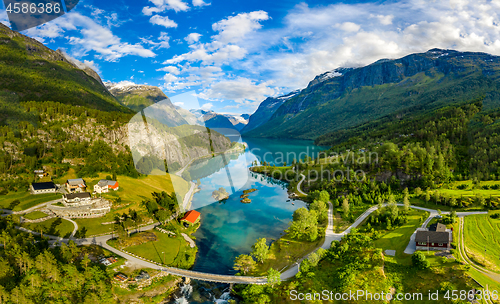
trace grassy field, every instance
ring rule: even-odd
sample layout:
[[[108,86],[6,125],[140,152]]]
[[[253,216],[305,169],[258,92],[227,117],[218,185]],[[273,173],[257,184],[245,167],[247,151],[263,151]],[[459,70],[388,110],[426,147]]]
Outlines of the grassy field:
[[[18,211],[27,209],[42,203],[61,198],[61,194],[53,193],[32,195],[30,192],[27,191],[23,192],[11,192],[7,194],[0,197],[0,208],[6,209],[10,209],[14,211]],[[18,205],[12,203],[17,200],[20,200]]]
[[[495,290],[500,291],[500,283],[495,281],[471,267],[470,267],[468,271],[466,272],[484,286],[488,286],[489,290]],[[456,223],[452,225],[453,229],[453,236],[454,240],[459,240],[459,222],[456,222]],[[454,254],[454,255],[459,261],[464,262],[458,253]],[[465,229],[464,234],[464,240],[466,240],[466,232],[467,228],[468,227],[464,226]],[[468,216],[464,218],[466,219],[471,216]],[[484,301],[480,303],[486,303]],[[458,247],[456,250],[458,251]],[[457,243],[456,241],[454,242]]]
[[[456,197],[465,196],[475,196],[476,194],[480,194],[485,197],[494,196],[500,196],[500,189],[483,189],[483,186],[490,186],[500,185],[500,181],[482,181],[478,184],[474,186],[471,180],[465,181],[456,181],[445,186],[438,191],[442,194],[446,194],[451,195]],[[467,188],[463,189],[458,189],[458,187],[466,184]]]
[[[412,209],[411,210],[408,216],[408,223],[405,224],[395,229],[389,231],[385,230],[377,230],[382,233],[382,236],[373,242],[373,246],[384,250],[396,250],[396,257],[386,256],[386,259],[396,261],[400,264],[407,265],[411,264],[411,260],[410,255],[405,254],[404,251],[409,243],[411,236],[416,229],[422,225],[421,219],[427,219],[428,213],[420,210]]]
[[[74,229],[74,225],[70,222],[66,220],[59,218],[52,218],[52,219],[38,223],[23,223],[21,226],[39,233],[42,231],[43,234],[55,235],[57,236],[68,237]]]
[[[128,213],[132,210],[136,210],[140,213],[144,213],[144,209],[140,204],[143,200],[152,198],[151,193],[164,191],[170,193],[174,192],[174,188],[170,178],[173,179],[176,186],[175,191],[183,197],[187,192],[189,187],[188,183],[178,176],[155,175],[143,176],[136,179],[126,176],[118,175],[117,180],[119,183],[119,190],[103,194],[102,196],[112,201],[116,201],[119,197],[121,200],[120,207],[112,207],[111,212],[104,216],[99,218],[85,219],[75,219],[79,226],[87,228],[87,236],[95,235],[105,233],[111,233],[111,229],[112,225],[103,225],[100,223],[113,221],[116,214]],[[98,178],[84,178],[88,187],[88,191],[92,191],[94,186],[101,179],[105,179],[108,173],[100,173]],[[66,176],[61,179],[69,178],[72,176]]]
[[[47,214],[43,212],[39,211],[33,211],[29,213],[28,213],[22,216],[24,217],[31,220],[34,220],[42,218],[47,217]]]
[[[469,255],[473,261],[485,267],[494,271],[500,271],[500,241],[498,237],[500,230],[500,219],[493,219],[488,215],[472,215],[465,217],[464,228],[464,233],[465,243]]]
[[[186,240],[179,234],[182,232],[189,235],[195,232],[199,225],[188,228],[185,228],[176,221],[172,221],[167,225],[167,229],[176,233],[177,237],[170,237],[166,234],[153,229],[151,230],[132,234],[131,237],[127,238],[121,243],[116,239],[108,241],[108,244],[116,248],[122,248],[137,255],[150,260],[161,263],[164,259],[163,252],[165,253],[165,260],[167,265],[180,268],[189,269],[194,263],[197,251],[197,247],[191,248]],[[153,241],[148,238],[153,234],[157,240]],[[170,230],[171,225],[176,227]]]
[[[170,237],[166,234],[160,232],[154,231],[154,233],[157,237],[157,241],[152,241],[139,245],[127,247],[126,250],[140,256],[153,261],[161,263],[164,261],[168,265],[172,264],[179,253],[181,247],[181,243],[186,241],[180,236],[174,238]],[[133,237],[139,237],[142,235],[140,233]]]

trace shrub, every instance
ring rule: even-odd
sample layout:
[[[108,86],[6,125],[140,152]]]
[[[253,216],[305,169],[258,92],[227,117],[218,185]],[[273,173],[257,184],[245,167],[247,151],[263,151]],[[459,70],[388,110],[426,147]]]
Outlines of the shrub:
[[[426,258],[426,257],[422,252],[418,251],[412,255],[412,264],[415,268],[420,269],[426,269],[430,267],[430,263]]]

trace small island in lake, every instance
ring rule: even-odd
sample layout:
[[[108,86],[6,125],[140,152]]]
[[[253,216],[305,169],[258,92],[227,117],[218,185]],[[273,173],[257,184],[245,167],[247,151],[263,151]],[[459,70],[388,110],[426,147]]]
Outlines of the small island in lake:
[[[252,202],[251,201],[247,196],[246,196],[239,202],[247,204]]]
[[[250,189],[244,190],[242,195],[240,196],[242,204],[243,203],[251,203],[251,201],[248,197],[248,194],[253,192],[258,190],[256,189],[252,188],[254,189]]]
[[[257,189],[253,188],[251,189],[243,190],[244,195],[246,195],[255,191],[257,191]]]
[[[221,186],[218,190],[214,190],[212,193],[212,197],[216,200],[219,201],[228,199],[229,195],[227,191],[222,187]]]

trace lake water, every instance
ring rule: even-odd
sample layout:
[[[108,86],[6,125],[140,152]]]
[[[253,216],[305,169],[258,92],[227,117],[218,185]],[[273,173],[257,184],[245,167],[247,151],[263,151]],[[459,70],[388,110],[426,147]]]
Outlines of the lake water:
[[[199,178],[201,190],[193,195],[191,208],[201,212],[201,226],[194,235],[199,249],[193,270],[221,274],[234,274],[233,266],[235,258],[241,254],[247,254],[251,251],[251,247],[258,238],[265,237],[270,242],[280,237],[292,218],[293,213],[297,208],[304,207],[305,203],[299,200],[287,202],[288,198],[286,184],[249,171],[247,166],[257,159],[272,163],[281,165],[286,154],[291,155],[311,155],[325,149],[314,145],[309,141],[300,141],[257,139],[242,139],[249,147],[246,152],[240,154],[224,155],[194,163],[189,169],[191,176],[194,180]],[[230,195],[226,201],[221,203],[212,198],[212,192],[222,186]],[[240,202],[240,196],[244,190],[253,188],[258,190],[248,195],[252,203],[246,204]]]

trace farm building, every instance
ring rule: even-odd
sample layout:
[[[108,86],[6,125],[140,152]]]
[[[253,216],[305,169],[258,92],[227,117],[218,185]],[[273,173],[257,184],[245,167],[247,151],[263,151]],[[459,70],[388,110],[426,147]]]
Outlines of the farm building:
[[[85,181],[81,178],[77,178],[79,179],[68,179],[66,183],[66,187],[68,191],[68,192],[72,193],[77,192],[83,192],[86,190],[86,186]]]
[[[180,221],[186,226],[188,226],[196,223],[199,221],[200,217],[201,214],[197,211],[193,210],[189,210]]]
[[[32,194],[54,193],[56,192],[56,185],[52,182],[42,182],[40,183],[32,183],[30,187],[30,190]]]
[[[117,191],[119,188],[119,184],[117,181],[107,180],[103,180],[105,179],[101,180],[95,185],[94,186],[94,192],[99,193],[107,193],[111,189],[115,191]]]
[[[419,229],[416,234],[415,238],[416,246],[416,250],[447,250],[451,248],[452,236],[452,229],[446,229],[446,226],[440,223],[430,225],[429,229]]]

